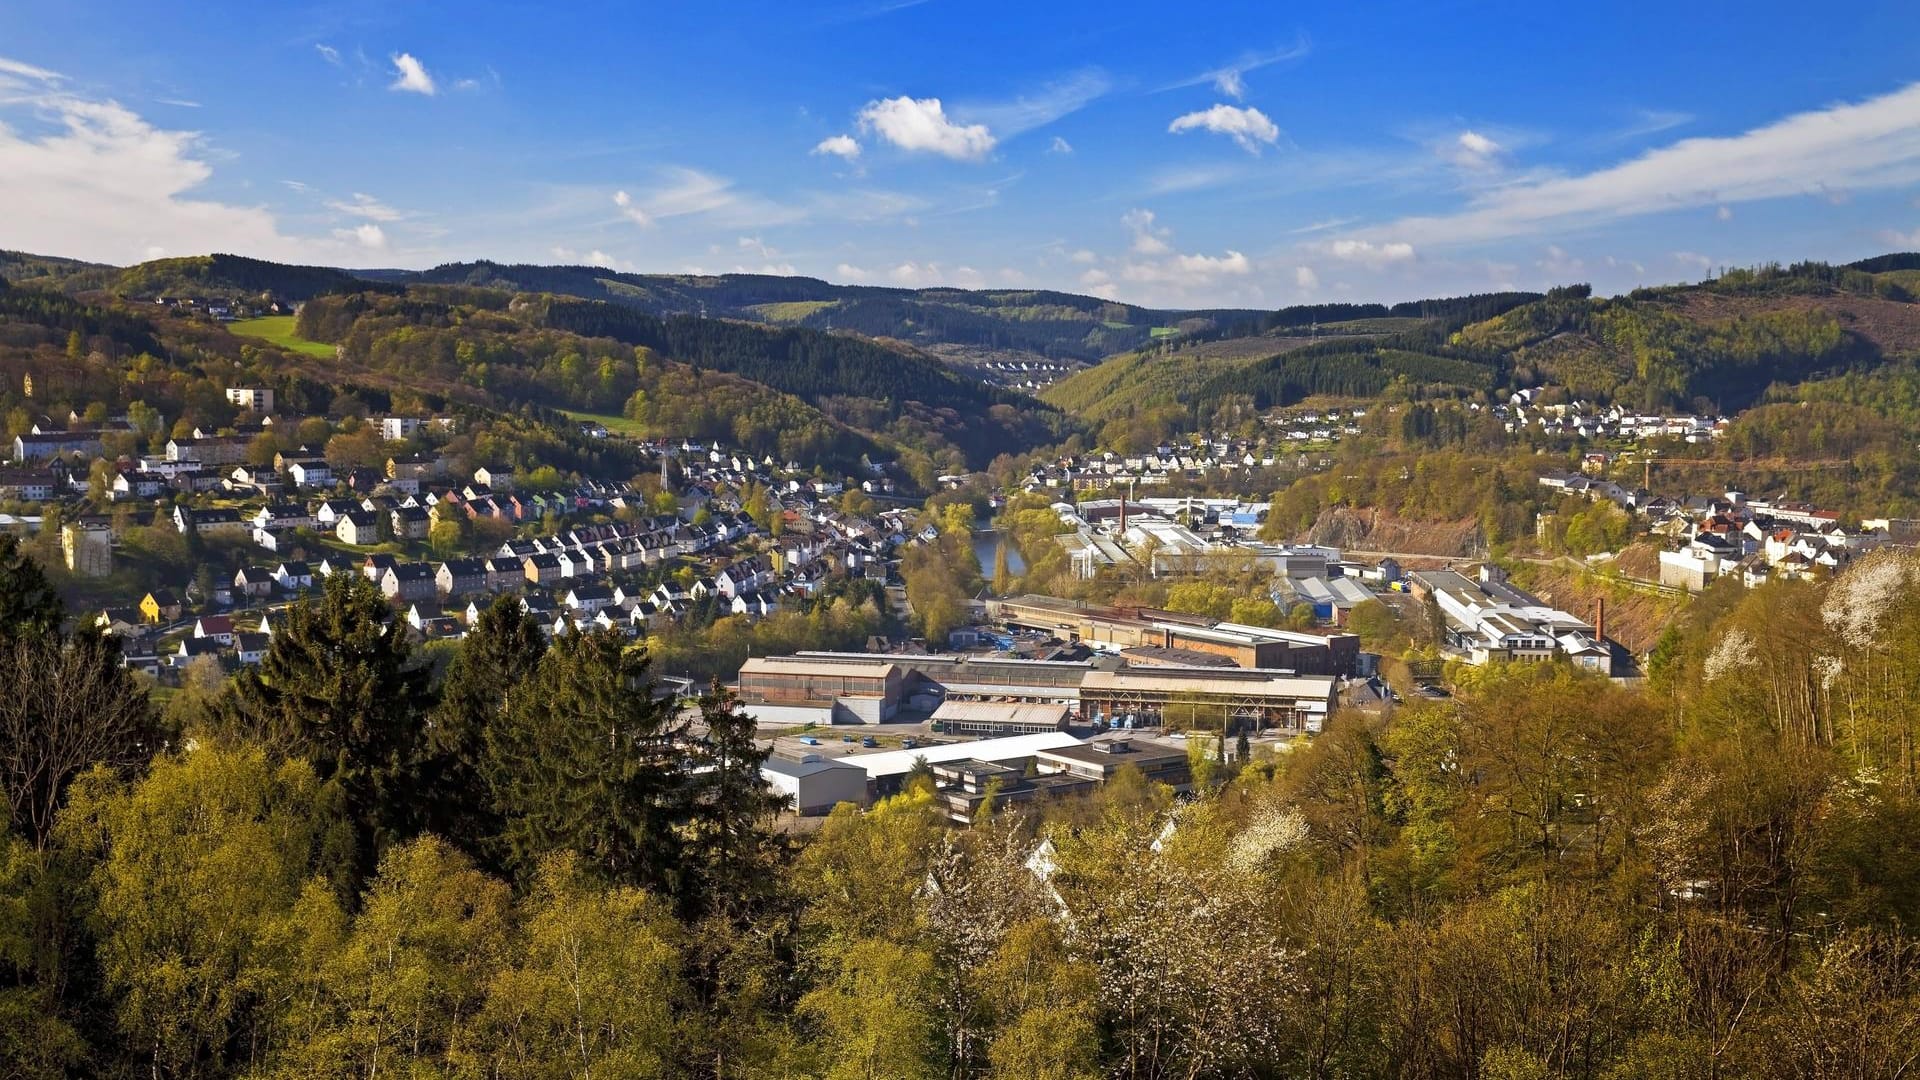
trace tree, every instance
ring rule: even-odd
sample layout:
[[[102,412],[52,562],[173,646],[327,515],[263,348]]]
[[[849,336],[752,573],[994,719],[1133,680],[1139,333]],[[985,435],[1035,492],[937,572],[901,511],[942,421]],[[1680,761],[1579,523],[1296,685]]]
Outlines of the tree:
[[[787,806],[788,798],[773,791],[759,770],[773,749],[756,744],[756,720],[741,709],[736,696],[716,678],[699,701],[704,736],[694,744],[691,765],[697,784],[696,807],[688,839],[690,854],[697,868],[698,890],[690,897],[699,909],[732,908],[744,913],[754,910],[773,889],[780,851],[770,827],[774,816]]]
[[[682,831],[695,816],[682,748],[686,729],[672,700],[654,698],[646,657],[613,631],[562,634],[537,664],[531,676],[510,691],[501,717],[487,728],[484,773],[498,813],[504,818],[508,862],[522,873],[533,873],[543,855],[572,850],[613,881],[662,889],[675,896],[687,884]]]
[[[11,534],[0,535],[0,640],[51,633],[57,630],[64,616],[63,605],[41,567],[21,545],[18,538]]]
[[[329,891],[308,889],[314,879],[338,881],[351,858],[351,841],[337,826],[336,802],[304,761],[273,762],[261,748],[205,745],[178,758],[158,760],[147,778],[131,784],[102,769],[80,779],[60,828],[68,849],[94,861],[92,925],[99,944],[100,976],[132,1063],[157,1076],[192,1076],[219,1073],[222,1053],[231,1045],[263,1045],[272,1022],[265,1007],[283,989],[282,974],[309,933],[297,933],[303,899],[331,909]]]
[[[144,765],[161,744],[161,734],[149,701],[122,663],[116,641],[90,629],[68,637],[57,633],[0,641],[0,683],[9,689],[0,696],[0,786],[12,825],[39,849],[49,844],[68,784],[84,771],[99,764],[124,775]]]
[[[487,732],[503,712],[510,692],[530,677],[549,646],[536,620],[527,612],[518,594],[504,594],[482,611],[445,670],[440,699],[431,713],[420,774],[426,828],[452,840],[470,855],[492,866],[502,865],[504,824],[486,787]]]
[[[671,1076],[677,1037],[675,1012],[686,996],[679,974],[682,931],[665,902],[637,888],[602,885],[593,869],[574,853],[556,853],[541,862],[508,965],[491,980],[484,1003],[472,1026],[471,1057],[505,1080],[595,1076],[644,1078]]]
[[[323,783],[340,789],[366,844],[362,857],[376,857],[381,849],[413,832],[420,814],[418,772],[430,669],[415,662],[403,622],[394,617],[371,582],[357,573],[330,576],[318,598],[304,598],[289,608],[259,667],[236,676],[215,714],[214,731],[260,741],[275,753],[309,760]]]
[[[938,997],[934,960],[922,950],[883,939],[865,939],[852,944],[843,955],[835,977],[801,999],[799,1012],[822,1029],[818,1050],[827,1080],[931,1080],[945,1074],[939,1040]]]

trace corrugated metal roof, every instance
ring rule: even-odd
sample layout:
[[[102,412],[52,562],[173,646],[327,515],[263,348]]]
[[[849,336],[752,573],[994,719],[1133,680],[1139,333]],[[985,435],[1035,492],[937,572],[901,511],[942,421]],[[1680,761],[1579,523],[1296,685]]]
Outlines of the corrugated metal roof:
[[[1042,733],[873,753],[849,755],[839,760],[858,765],[872,777],[904,775],[912,770],[917,760],[924,759],[930,764],[963,760],[1004,761],[1032,756],[1039,751],[1080,744],[1081,740],[1063,731]]]

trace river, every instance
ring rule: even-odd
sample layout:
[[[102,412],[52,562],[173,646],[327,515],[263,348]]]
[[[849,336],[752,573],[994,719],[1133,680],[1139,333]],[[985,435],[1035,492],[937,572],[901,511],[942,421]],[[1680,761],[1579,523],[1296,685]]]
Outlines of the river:
[[[1000,540],[1000,535],[996,529],[974,530],[972,537],[972,547],[983,576],[990,581],[994,574],[995,552]],[[1017,576],[1026,574],[1027,567],[1017,548],[1009,542],[1007,551],[1009,572]]]

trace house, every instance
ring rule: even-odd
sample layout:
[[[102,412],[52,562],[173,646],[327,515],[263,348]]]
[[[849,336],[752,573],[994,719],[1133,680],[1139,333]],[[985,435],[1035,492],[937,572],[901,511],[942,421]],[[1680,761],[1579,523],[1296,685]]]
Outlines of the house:
[[[418,540],[427,538],[431,523],[427,511],[416,506],[402,506],[390,510],[390,518],[393,535],[397,538],[409,540]]]
[[[527,556],[523,561],[523,571],[525,579],[530,583],[538,585],[551,585],[560,581],[564,576],[561,562],[558,556],[549,552],[541,552]]]
[[[242,596],[256,599],[270,597],[273,593],[277,584],[273,572],[266,567],[258,566],[246,566],[237,571],[233,583],[235,593]]]
[[[251,520],[256,528],[285,528],[290,529],[314,527],[314,518],[304,507],[293,503],[273,503],[259,509]]]
[[[380,582],[383,595],[389,599],[409,603],[433,599],[437,593],[435,575],[431,566],[423,562],[396,563],[388,569]]]
[[[279,473],[271,467],[242,464],[237,466],[230,472],[226,486],[230,490],[243,493],[256,492],[262,495],[278,494],[283,489],[283,482]]]
[[[159,589],[147,594],[139,604],[139,609],[146,622],[155,624],[176,621],[181,618],[184,606],[176,594],[167,589]]]
[[[395,555],[384,553],[375,553],[367,556],[360,564],[360,572],[370,581],[377,585],[381,583],[387,571],[400,563]]]
[[[250,531],[250,525],[235,509],[213,508],[196,510],[183,506],[175,506],[174,517],[176,526],[182,534],[196,534],[204,537],[213,536],[246,537]]]
[[[527,579],[523,557],[499,556],[485,560],[487,575],[486,590],[493,592],[503,591],[525,583]]]
[[[604,585],[580,585],[569,591],[565,599],[565,603],[567,607],[583,615],[591,615],[607,607],[611,606],[614,602],[612,590]]]
[[[217,657],[225,646],[215,639],[194,637],[181,640],[171,660],[173,667],[184,668],[193,660],[203,656]]]
[[[436,589],[442,597],[460,596],[488,591],[488,567],[484,560],[472,558],[451,560],[441,563],[436,570]]]
[[[744,615],[751,619],[758,619],[771,614],[777,610],[777,603],[773,598],[761,593],[744,593],[733,596],[729,607],[733,614]]]
[[[263,661],[270,645],[270,636],[264,633],[252,632],[239,632],[234,637],[234,646],[238,662],[244,665],[257,665]]]
[[[331,531],[336,527],[340,518],[358,508],[355,503],[344,499],[330,499],[319,502],[314,509],[312,517],[316,526]]]
[[[85,457],[98,457],[103,452],[102,432],[95,430],[82,431],[60,431],[17,435],[14,440],[12,457],[15,462],[30,462],[78,454]]]
[[[298,486],[306,488],[318,488],[331,487],[334,482],[334,476],[331,468],[324,459],[320,458],[289,459],[283,467],[288,479]]]
[[[202,617],[195,621],[192,637],[213,640],[225,647],[233,644],[235,631],[232,618],[224,615],[210,615]]]
[[[274,580],[279,587],[288,592],[295,592],[312,587],[314,583],[314,573],[305,561],[289,561],[280,563],[273,571]]]
[[[353,510],[340,516],[335,531],[337,536],[342,542],[356,546],[367,546],[380,542],[378,515],[369,511]]]
[[[156,498],[167,489],[167,478],[159,473],[136,470],[117,474],[109,489],[109,498],[113,501]]]
[[[423,600],[412,603],[407,610],[406,617],[407,624],[416,630],[423,630],[428,622],[445,617],[444,608],[436,601],[427,601]]]
[[[511,469],[482,466],[473,472],[473,481],[487,489],[511,491],[513,486]]]
[[[11,501],[30,502],[43,502],[52,499],[63,485],[57,476],[48,470],[8,468],[0,470],[0,497]]]
[[[404,480],[420,481],[438,474],[441,470],[441,463],[439,459],[429,455],[391,456],[386,463],[386,473],[389,479],[397,481]]]

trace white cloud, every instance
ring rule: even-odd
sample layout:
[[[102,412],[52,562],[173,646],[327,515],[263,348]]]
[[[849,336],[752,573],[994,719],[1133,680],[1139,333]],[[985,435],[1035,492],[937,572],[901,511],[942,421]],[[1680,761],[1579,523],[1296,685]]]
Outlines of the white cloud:
[[[1098,257],[1093,251],[1085,249],[1073,251],[1069,257],[1071,262],[1078,264],[1091,264],[1097,261]]]
[[[1723,222],[1732,220],[1734,216],[1734,212],[1729,206],[1721,205],[1717,207],[1715,215],[1717,220]]]
[[[1100,68],[1087,68],[1048,83],[1035,91],[1004,102],[973,102],[955,103],[953,114],[956,120],[987,129],[1000,141],[1042,127],[1082,108],[1106,94],[1112,88],[1112,79]]]
[[[409,53],[401,52],[390,57],[398,77],[390,84],[389,90],[418,93],[427,96],[434,96],[438,89],[433,78],[421,62]]]
[[[871,278],[871,272],[865,268],[848,263],[843,262],[837,265],[835,272],[837,277],[843,280],[857,282],[862,282]]]
[[[0,56],[0,74],[40,83],[55,83],[64,81],[64,76],[50,70]]]
[[[1376,266],[1409,261],[1415,257],[1415,250],[1411,244],[1399,241],[1382,242],[1378,243],[1362,239],[1339,239],[1325,245],[1326,252],[1336,258],[1346,261]]]
[[[1463,168],[1481,170],[1494,167],[1506,148],[1490,137],[1474,130],[1465,130],[1460,133],[1447,148],[1447,155],[1453,163]]]
[[[1169,229],[1156,226],[1154,212],[1144,209],[1132,209],[1122,216],[1122,222],[1131,235],[1130,249],[1137,254],[1152,255],[1162,254],[1170,250],[1167,241],[1171,234]]]
[[[1261,144],[1271,145],[1278,140],[1280,132],[1276,125],[1256,108],[1217,104],[1208,109],[1187,114],[1176,118],[1169,124],[1168,131],[1176,134],[1198,129],[1229,136],[1243,149],[1258,156]]]
[[[1048,148],[1048,152],[1054,154],[1073,154],[1073,147],[1065,138],[1056,135],[1052,139]]]
[[[1301,290],[1313,290],[1319,288],[1320,280],[1318,274],[1310,267],[1303,265],[1296,267],[1294,273],[1295,283]]]
[[[289,261],[351,260],[351,253],[326,240],[305,242],[281,234],[273,215],[265,207],[232,205],[191,194],[214,175],[207,149],[197,132],[160,129],[117,102],[88,100],[59,89],[60,75],[11,60],[0,62],[0,207],[0,247],[120,264],[142,261],[156,251],[174,254],[226,251]],[[7,112],[17,109],[34,119],[52,121],[48,131],[25,131],[6,122]]]
[[[337,212],[381,222],[391,222],[399,220],[405,216],[402,212],[369,195],[355,192],[351,201],[337,200],[327,200],[324,205]],[[306,190],[303,185],[296,190]]]
[[[303,193],[310,190],[310,186],[302,181],[290,179],[281,180],[282,184],[291,190]]]
[[[1234,61],[1173,84],[1161,89],[1174,89],[1210,83],[1219,92],[1238,100],[1244,97],[1246,90],[1244,75],[1270,65],[1302,58],[1310,52],[1311,44],[1303,33],[1290,45],[1259,53],[1248,52]]]
[[[316,43],[314,47],[323,60],[330,65],[337,67],[343,66],[342,56],[337,49],[323,43]]]
[[[1542,258],[1536,262],[1536,267],[1552,279],[1565,280],[1585,274],[1586,270],[1584,261],[1571,255],[1562,247],[1550,244],[1544,250]]]
[[[632,198],[626,190],[617,190],[613,197],[613,202],[620,210],[623,216],[637,225],[644,227],[650,227],[653,223],[651,216],[633,202]]]
[[[857,160],[861,153],[861,147],[858,141],[846,134],[838,134],[820,141],[811,151],[811,155],[832,155],[851,161]]]
[[[1880,240],[1885,243],[1894,247],[1909,249],[1920,249],[1920,227],[1906,234],[1895,230],[1885,230],[1878,234]]]
[[[1540,177],[1480,191],[1464,208],[1455,213],[1407,218],[1356,234],[1363,239],[1392,239],[1425,246],[1471,245],[1673,210],[1793,196],[1824,196],[1834,191],[1897,188],[1920,182],[1920,82],[1874,98],[1795,114],[1735,136],[1688,138],[1614,166],[1579,175]]]
[[[959,124],[948,118],[939,98],[916,99],[902,96],[871,102],[860,111],[858,119],[861,130],[875,134],[899,148],[911,152],[929,152],[957,160],[981,160],[997,145],[995,137],[985,124]]]
[[[369,222],[351,228],[335,229],[331,232],[335,238],[344,242],[354,243],[369,250],[384,250],[387,246],[387,237],[379,225]]]

